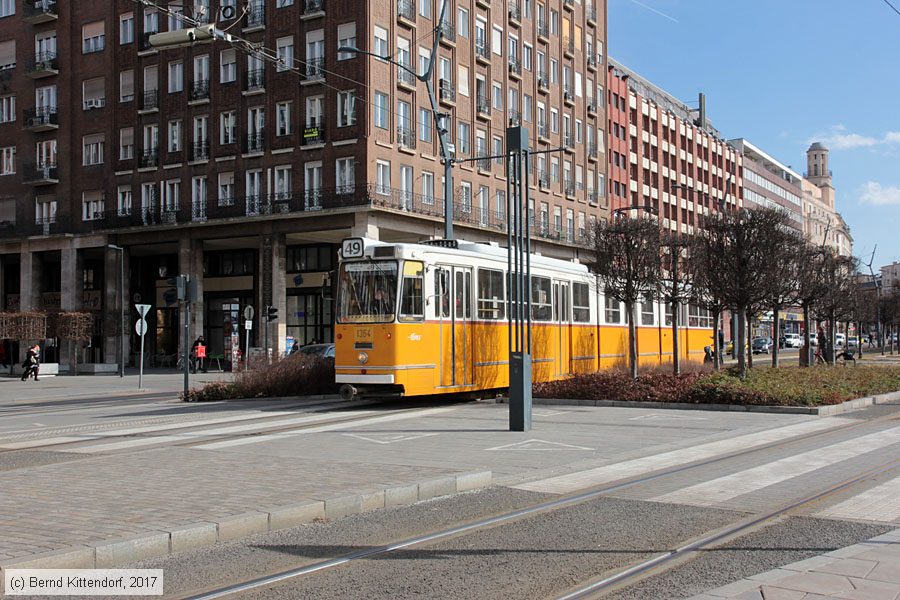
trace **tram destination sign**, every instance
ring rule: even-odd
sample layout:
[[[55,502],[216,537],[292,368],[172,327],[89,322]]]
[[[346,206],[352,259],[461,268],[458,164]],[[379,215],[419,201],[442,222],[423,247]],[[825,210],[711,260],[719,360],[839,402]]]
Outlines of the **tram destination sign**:
[[[343,258],[347,259],[350,258],[362,258],[364,255],[365,246],[362,238],[348,238],[342,241],[342,247],[341,251]]]

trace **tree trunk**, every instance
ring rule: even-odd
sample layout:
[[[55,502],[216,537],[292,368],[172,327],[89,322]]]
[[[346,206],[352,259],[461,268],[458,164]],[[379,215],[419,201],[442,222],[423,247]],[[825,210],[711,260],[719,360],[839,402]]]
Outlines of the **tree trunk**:
[[[723,361],[722,354],[725,349],[721,347],[719,334],[721,323],[721,312],[717,308],[713,310],[714,328],[714,357],[713,364],[715,370],[719,370]]]
[[[800,361],[799,363],[801,367],[808,367],[812,365],[812,357],[810,333],[811,326],[810,322],[809,305],[806,303],[802,303],[803,316],[804,322],[804,342],[801,349]]]
[[[746,379],[747,373],[746,338],[746,324],[744,316],[747,313],[744,307],[738,305],[735,315],[737,322],[737,338],[736,349],[739,367],[739,375],[742,380]]]
[[[773,330],[772,363],[773,368],[779,368],[780,334],[780,306],[776,303],[773,307]]]
[[[863,355],[862,328],[862,321],[857,322],[856,326],[857,348],[858,358],[862,359]]]
[[[746,321],[746,342],[751,343],[753,337],[751,329],[752,321],[751,315],[748,310],[745,317]],[[747,357],[747,368],[752,370],[753,366],[753,357],[752,346],[747,350],[749,350],[746,355]]]
[[[634,303],[626,303],[626,309],[628,316],[629,355],[629,366],[632,379],[637,379],[638,372],[637,355],[637,351],[636,328],[634,316]]]
[[[679,344],[679,303],[676,301],[672,301],[672,312],[673,316],[672,320],[673,350],[673,371],[676,376],[680,374],[681,370]]]
[[[828,343],[825,349],[826,353],[826,361],[829,365],[833,365],[835,360],[836,336],[837,329],[835,322],[834,311],[829,311],[828,338]]]

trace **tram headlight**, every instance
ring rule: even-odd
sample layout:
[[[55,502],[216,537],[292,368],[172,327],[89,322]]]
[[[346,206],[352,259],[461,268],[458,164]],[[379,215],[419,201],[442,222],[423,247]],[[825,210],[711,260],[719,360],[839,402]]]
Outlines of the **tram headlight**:
[[[358,355],[358,359],[359,363],[365,365],[368,361],[368,354],[364,352],[360,352]]]

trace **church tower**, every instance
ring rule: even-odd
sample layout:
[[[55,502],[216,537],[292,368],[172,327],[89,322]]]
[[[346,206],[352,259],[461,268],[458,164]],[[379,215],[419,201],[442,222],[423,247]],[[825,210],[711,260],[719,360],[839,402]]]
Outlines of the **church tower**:
[[[811,145],[807,151],[807,170],[806,179],[822,190],[822,200],[830,209],[834,210],[835,192],[832,182],[832,173],[829,167],[829,150],[820,142],[816,142]]]

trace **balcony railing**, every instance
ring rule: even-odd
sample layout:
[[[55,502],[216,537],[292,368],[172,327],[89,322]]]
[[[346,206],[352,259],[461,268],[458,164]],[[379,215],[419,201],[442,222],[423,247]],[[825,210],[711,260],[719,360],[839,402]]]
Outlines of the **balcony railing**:
[[[48,185],[57,183],[59,179],[58,174],[58,168],[56,162],[48,163],[26,163],[24,166],[24,182],[35,185]]]
[[[149,40],[151,36],[158,32],[155,31],[145,31],[141,36],[139,43],[139,52],[156,52]]]
[[[588,101],[587,106],[587,111],[590,113],[596,113],[597,111],[598,105],[598,101],[594,98],[592,98]]]
[[[538,37],[545,38],[549,37],[549,27],[547,22],[543,19],[539,19],[537,22],[537,33]]]
[[[156,167],[159,163],[159,158],[158,147],[153,147],[142,152],[140,160],[140,167],[145,168]]]
[[[252,153],[263,152],[265,147],[265,136],[263,131],[259,131],[254,133],[249,133],[245,135],[244,153]]]
[[[456,98],[456,93],[455,89],[452,84],[452,82],[444,79],[439,80],[439,88],[440,100],[454,102]]]
[[[26,73],[29,77],[36,78],[51,76],[58,74],[59,66],[57,53],[48,51],[35,54],[34,59],[29,61],[26,65]]]
[[[520,22],[521,20],[521,10],[518,4],[510,3],[508,6],[508,16],[511,21]]]
[[[253,2],[249,4],[249,11],[245,19],[244,28],[248,29],[250,28],[265,27],[265,2]]]
[[[476,42],[475,49],[476,59],[490,60],[490,53],[491,51],[486,42]]]
[[[416,148],[416,140],[415,131],[408,127],[402,126],[398,126],[396,130],[398,147],[406,149],[413,150]]]
[[[595,7],[591,4],[587,4],[585,9],[586,17],[587,22],[592,24],[596,23],[596,19],[597,15]]]
[[[325,0],[304,0],[303,9],[303,16],[308,17],[324,15],[325,9]]]
[[[416,15],[415,14],[415,6],[412,0],[397,0],[397,16],[411,22],[415,22]]]
[[[325,143],[325,129],[323,125],[319,124],[312,124],[306,126],[304,129],[303,137],[301,141],[301,146],[309,146],[323,144]]]
[[[564,8],[570,9],[574,9],[574,0],[563,0],[563,4]]]
[[[596,145],[592,143],[588,147],[587,154],[589,159],[596,160],[598,157],[598,149]]]
[[[568,133],[563,135],[564,141],[564,145],[566,149],[575,149],[575,139],[574,134]]]
[[[569,84],[565,84],[563,87],[563,96],[564,102],[570,104],[574,103],[575,98],[573,85]]]
[[[546,91],[549,87],[549,79],[546,71],[539,71],[537,79],[538,88]]]
[[[576,194],[576,185],[573,179],[566,180],[564,185],[565,195],[569,197],[574,197]]]
[[[490,98],[485,95],[478,95],[476,99],[476,105],[477,113],[485,116],[489,116],[491,112],[491,107]]]
[[[415,86],[416,79],[414,75],[410,72],[405,69],[398,67],[397,70],[397,80],[399,84],[411,87]]]
[[[24,112],[25,128],[34,131],[44,131],[58,128],[58,111],[56,106],[51,107],[41,107],[33,109],[26,109]]]
[[[478,169],[482,171],[491,171],[491,160],[488,153],[484,150],[479,150],[476,154],[476,164]]]
[[[255,91],[263,91],[265,88],[265,69],[255,69],[247,72],[246,77],[246,91],[250,92]]]
[[[192,143],[191,158],[192,161],[196,161],[209,160],[210,156],[210,143],[208,139]]]
[[[564,40],[564,53],[571,55],[574,54],[575,47],[574,38],[571,36],[567,36]]]
[[[158,90],[151,90],[143,92],[143,97],[141,109],[147,111],[158,109],[159,105],[159,94]]]
[[[24,21],[31,24],[38,24],[55,20],[58,18],[57,8],[57,4],[55,0],[26,0],[24,3]]]
[[[520,60],[516,57],[510,57],[508,62],[509,66],[509,73],[514,76],[521,76],[521,64]]]
[[[549,175],[546,171],[538,171],[538,183],[540,187],[545,189],[549,188],[550,184],[550,180]]]
[[[442,36],[442,40],[451,43],[455,43],[456,37],[456,32],[454,26],[452,22],[445,19],[440,25]]]
[[[509,126],[512,127],[521,126],[521,113],[517,110],[509,110],[508,112]]]
[[[538,124],[538,136],[541,138],[549,138],[549,128],[547,123],[541,120]]]
[[[587,67],[590,69],[596,69],[598,64],[598,60],[597,56],[593,54],[589,54],[586,59]]]
[[[201,80],[197,80],[192,83],[190,88],[189,97],[191,101],[196,101],[209,99],[210,91],[209,79],[203,79]]]
[[[325,61],[324,57],[313,57],[307,59],[305,63],[305,81],[319,81],[325,79]]]

